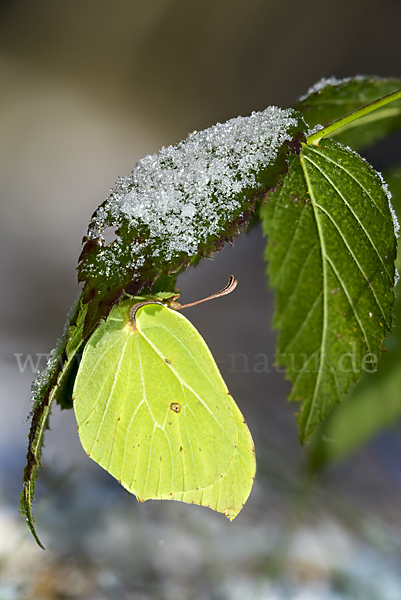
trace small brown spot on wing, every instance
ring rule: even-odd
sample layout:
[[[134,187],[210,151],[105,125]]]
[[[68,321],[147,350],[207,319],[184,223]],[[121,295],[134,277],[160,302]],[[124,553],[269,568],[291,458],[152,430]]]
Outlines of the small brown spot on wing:
[[[172,362],[168,359],[166,358],[164,359],[167,364],[170,365],[171,363]]]
[[[172,402],[170,405],[170,410],[171,410],[176,413],[179,413],[181,410],[181,406],[180,404],[176,402]]]

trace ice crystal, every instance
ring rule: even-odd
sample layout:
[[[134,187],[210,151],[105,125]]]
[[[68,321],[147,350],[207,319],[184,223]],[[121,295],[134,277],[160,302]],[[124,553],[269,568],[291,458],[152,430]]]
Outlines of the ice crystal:
[[[36,377],[31,385],[31,399],[32,407],[27,419],[31,418],[33,413],[42,400],[47,388],[48,388],[55,373],[58,368],[62,368],[62,357],[67,341],[68,331],[73,317],[76,311],[81,295],[80,293],[68,312],[67,316],[67,320],[64,326],[62,337],[57,340],[56,347],[49,353],[46,365],[42,371],[38,371]]]
[[[387,198],[389,207],[393,222],[394,232],[397,239],[399,236],[400,225],[398,219],[398,218],[394,209],[391,201],[392,195],[387,184],[384,179],[382,173],[374,169],[374,171],[380,179],[381,186]],[[362,157],[354,150],[348,146],[344,146],[348,151],[358,157],[363,161],[368,164],[366,160]]]
[[[398,219],[398,218],[394,209],[391,201],[392,195],[389,189],[388,185],[385,181],[381,173],[377,171],[377,173],[381,181],[381,184],[384,191],[388,199],[389,206],[393,221],[394,227],[394,231],[395,235],[398,239],[399,236],[400,226]]]
[[[274,162],[283,143],[292,139],[294,129],[298,124],[292,109],[282,110],[276,107],[270,107],[261,112],[254,112],[250,117],[239,117],[200,132],[194,132],[185,140],[176,145],[162,148],[158,154],[147,156],[139,161],[130,175],[119,178],[107,201],[96,211],[90,224],[88,238],[100,240],[103,247],[97,254],[95,265],[88,265],[88,270],[107,277],[118,269],[122,274],[127,267],[135,278],[144,262],[144,256],[168,261],[182,253],[190,257],[198,252],[199,246],[218,234],[243,212],[244,200],[250,197],[249,190],[257,192],[260,185],[259,174]],[[105,245],[103,231],[110,225],[127,228],[134,233],[127,258],[127,243],[123,236],[119,237],[111,244]]]
[[[325,128],[324,127],[323,125],[318,123],[313,128],[309,128],[308,132],[307,130],[307,135],[308,137],[321,130]]]
[[[345,84],[354,81],[361,81],[367,78],[366,76],[358,75],[357,76],[340,79],[334,77],[327,78],[323,78],[308,89],[307,93],[299,98],[299,102],[304,102],[310,95],[320,92],[328,86],[337,86],[341,84]]]
[[[46,389],[49,385],[58,365],[61,349],[61,340],[58,340],[56,348],[53,349],[48,356],[47,364],[43,370],[39,371],[35,379],[31,385],[31,397],[32,407],[27,419],[28,420],[32,415],[34,411],[42,400]]]

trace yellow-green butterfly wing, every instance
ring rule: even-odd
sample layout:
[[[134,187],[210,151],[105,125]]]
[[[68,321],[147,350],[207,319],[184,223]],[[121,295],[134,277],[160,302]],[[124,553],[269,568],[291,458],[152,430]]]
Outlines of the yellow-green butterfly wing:
[[[149,499],[172,499],[208,506],[232,519],[238,514],[250,493],[255,471],[254,445],[244,419],[227,389],[210,352],[200,335],[184,316],[158,303],[145,304],[130,314],[132,303],[125,302],[112,310],[108,319],[99,326],[86,345],[74,387],[74,406],[81,442],[88,455],[117,479],[141,501]]]

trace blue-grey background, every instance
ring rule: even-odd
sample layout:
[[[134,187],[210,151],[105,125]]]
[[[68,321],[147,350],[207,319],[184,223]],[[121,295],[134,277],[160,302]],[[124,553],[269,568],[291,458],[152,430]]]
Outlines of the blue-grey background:
[[[401,453],[398,435],[390,430],[341,464],[332,466],[318,480],[307,477],[305,453],[299,446],[294,419],[295,407],[285,403],[288,386],[281,372],[257,372],[260,352],[273,361],[275,335],[270,326],[274,300],[264,278],[263,250],[265,242],[258,226],[220,254],[179,277],[183,302],[198,299],[223,287],[232,272],[240,282],[234,294],[185,312],[206,339],[254,435],[259,469],[254,489],[244,510],[233,523],[207,509],[173,503],[151,502],[141,505],[86,456],[79,443],[73,412],[54,408],[37,492],[36,523],[47,549],[45,553],[36,546],[17,511],[28,429],[29,387],[34,376],[29,363],[21,374],[15,354],[37,357],[50,351],[61,333],[67,311],[78,292],[75,267],[91,212],[106,198],[117,176],[129,173],[139,158],[185,137],[189,133],[272,104],[287,108],[320,77],[372,74],[401,77],[401,5],[398,0],[279,1],[267,0],[141,0],[4,0],[0,5],[0,246],[1,265],[0,576],[0,599],[176,600],[209,599],[323,600],[360,599],[398,600],[401,596],[400,556],[401,546]],[[369,154],[375,165],[382,170],[399,148],[399,136]],[[248,363],[232,360],[235,354],[246,355]]]

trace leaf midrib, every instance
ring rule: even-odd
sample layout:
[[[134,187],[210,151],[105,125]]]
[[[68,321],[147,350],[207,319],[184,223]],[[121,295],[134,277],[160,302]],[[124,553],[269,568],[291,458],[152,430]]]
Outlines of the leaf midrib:
[[[315,405],[323,369],[325,358],[324,348],[326,344],[327,328],[328,298],[327,300],[327,268],[325,244],[324,238],[318,211],[317,204],[312,188],[308,173],[305,164],[302,152],[300,156],[300,161],[303,171],[307,187],[314,213],[320,243],[322,260],[322,272],[323,292],[323,313],[322,338],[320,347],[319,368],[313,395],[309,409],[308,417],[304,429],[304,433],[308,431],[313,410]]]

